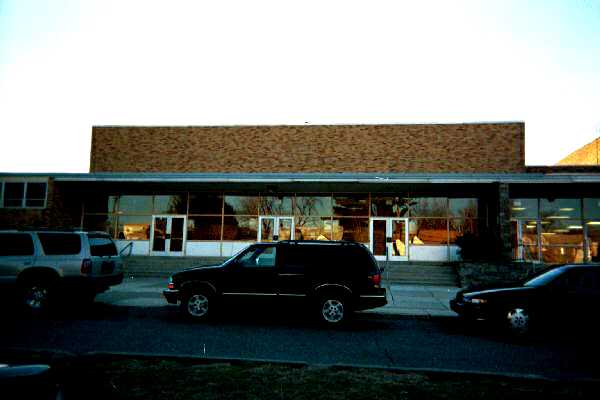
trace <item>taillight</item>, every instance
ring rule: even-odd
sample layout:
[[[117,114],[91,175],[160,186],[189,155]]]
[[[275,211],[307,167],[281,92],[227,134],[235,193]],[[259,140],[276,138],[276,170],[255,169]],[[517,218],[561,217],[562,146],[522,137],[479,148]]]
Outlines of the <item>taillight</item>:
[[[168,289],[169,289],[173,290],[174,288],[175,287],[173,282],[169,282],[168,285]]]
[[[369,276],[369,278],[374,285],[374,286],[379,287],[381,283],[381,274],[375,274],[377,275],[373,275]]]
[[[88,274],[92,273],[92,261],[89,259],[84,259],[82,262],[81,269],[80,269],[82,274]]]

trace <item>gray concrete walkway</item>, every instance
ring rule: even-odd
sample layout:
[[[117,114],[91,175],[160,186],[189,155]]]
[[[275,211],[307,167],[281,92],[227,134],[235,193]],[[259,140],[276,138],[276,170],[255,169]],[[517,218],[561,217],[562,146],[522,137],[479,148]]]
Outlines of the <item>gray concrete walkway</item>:
[[[449,301],[460,288],[452,287],[422,286],[393,284],[387,286],[388,302],[386,306],[364,312],[391,316],[396,315],[410,316],[443,317],[457,316],[449,308]],[[98,295],[96,301],[104,303],[119,306],[150,307],[158,307],[168,305],[162,294],[162,290],[166,288],[167,278],[126,278],[122,284],[113,287],[106,292]]]

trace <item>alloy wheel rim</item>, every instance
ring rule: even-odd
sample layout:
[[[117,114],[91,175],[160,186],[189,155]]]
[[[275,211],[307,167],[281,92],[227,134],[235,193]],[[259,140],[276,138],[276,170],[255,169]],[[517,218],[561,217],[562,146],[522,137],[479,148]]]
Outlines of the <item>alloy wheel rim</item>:
[[[343,304],[340,300],[330,299],[332,300],[327,300],[323,303],[322,312],[323,318],[328,322],[334,323],[338,322],[342,320],[344,315],[344,309]]]
[[[508,317],[511,327],[514,331],[519,332],[525,332],[528,328],[529,318],[526,312],[522,308],[517,308],[508,313]]]
[[[199,294],[195,294],[190,297],[187,307],[188,311],[192,316],[199,317],[206,315],[208,311],[208,299],[205,295]]]
[[[38,286],[32,286],[26,291],[25,298],[25,303],[29,308],[34,309],[41,309],[45,304],[47,300],[48,296],[48,291],[46,288]]]

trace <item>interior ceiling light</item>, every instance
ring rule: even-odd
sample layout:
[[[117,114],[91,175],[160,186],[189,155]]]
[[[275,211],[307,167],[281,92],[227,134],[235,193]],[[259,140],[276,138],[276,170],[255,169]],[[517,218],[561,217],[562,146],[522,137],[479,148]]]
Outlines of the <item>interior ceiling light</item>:
[[[571,225],[566,228],[570,229],[574,229],[572,230],[579,229],[583,229],[583,227],[581,226],[575,225]]]
[[[545,217],[548,219],[566,219],[570,218],[568,216],[556,215],[555,216],[551,216]]]
[[[587,225],[600,225],[600,221],[589,221],[591,222],[587,222]]]
[[[526,210],[526,207],[512,207],[512,210],[515,211],[521,211]]]
[[[559,211],[566,211],[571,212],[569,211],[574,211],[574,208],[560,208]]]

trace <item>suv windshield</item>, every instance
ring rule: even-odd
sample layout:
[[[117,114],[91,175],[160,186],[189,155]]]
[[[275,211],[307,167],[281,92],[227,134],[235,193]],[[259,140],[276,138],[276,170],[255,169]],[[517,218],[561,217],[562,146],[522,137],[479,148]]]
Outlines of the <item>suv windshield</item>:
[[[538,275],[524,283],[524,286],[532,287],[536,287],[545,285],[552,281],[563,273],[566,270],[563,268],[555,268]]]
[[[117,250],[115,245],[113,241],[108,237],[100,235],[88,235],[88,238],[90,246],[90,252],[92,256],[117,256]]]

